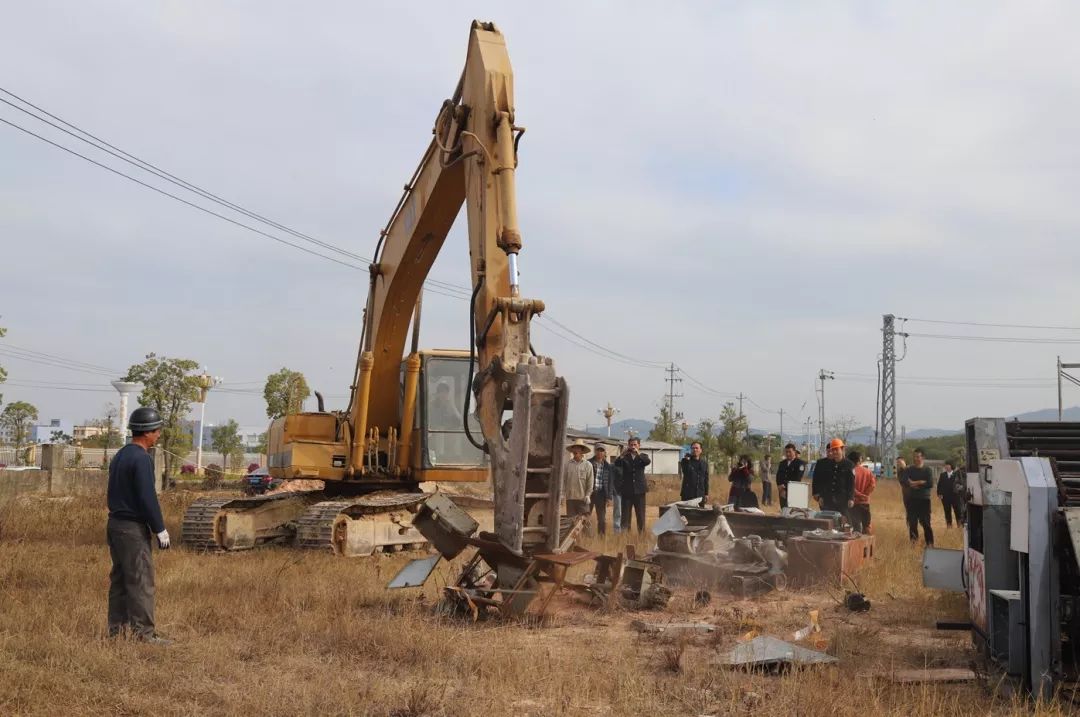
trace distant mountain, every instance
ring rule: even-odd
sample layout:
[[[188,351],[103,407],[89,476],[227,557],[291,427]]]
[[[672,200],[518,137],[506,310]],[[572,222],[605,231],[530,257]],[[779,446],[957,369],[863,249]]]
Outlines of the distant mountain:
[[[654,425],[652,421],[630,418],[614,422],[611,431],[612,437],[626,438],[628,430],[643,438],[647,437]],[[907,439],[919,439],[955,435],[962,432],[962,427],[952,429],[936,428],[920,428],[907,430],[905,434]],[[1032,422],[1045,421],[1058,421],[1057,408],[1048,408],[1007,416],[1006,418]],[[862,426],[849,433],[848,442],[868,445],[874,443],[874,430],[872,426]],[[1080,407],[1073,406],[1063,411],[1063,420],[1080,422]],[[597,435],[606,435],[606,425],[602,424],[596,425],[588,424],[581,430]],[[806,434],[785,432],[784,439],[798,443],[806,442]],[[766,431],[750,427],[750,433],[762,436]],[[689,430],[691,434],[696,433],[696,425]],[[897,440],[900,436],[898,431]],[[816,440],[815,434],[812,439]]]
[[[611,426],[611,436],[614,438],[620,438],[625,439],[628,435],[627,430],[631,431],[641,438],[646,438],[654,426],[654,422],[641,419],[633,419],[631,418],[613,422]],[[602,436],[607,434],[607,425],[602,423],[597,425],[587,424],[582,430],[585,432]]]
[[[1010,419],[1014,418],[1020,421],[1029,421],[1033,422],[1042,421],[1058,421],[1058,413],[1056,408],[1042,409],[1006,417]],[[1063,420],[1068,421],[1080,421],[1080,407],[1071,407],[1063,410]]]

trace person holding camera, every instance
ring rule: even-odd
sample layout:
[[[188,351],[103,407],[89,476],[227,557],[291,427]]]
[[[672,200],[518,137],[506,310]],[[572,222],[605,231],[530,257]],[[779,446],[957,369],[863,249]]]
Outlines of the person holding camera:
[[[636,436],[629,439],[626,450],[616,460],[616,466],[621,474],[620,489],[622,504],[621,529],[629,532],[631,520],[631,510],[636,513],[638,533],[643,533],[645,528],[645,504],[647,489],[647,482],[645,476],[645,469],[651,462],[649,457],[641,452],[640,439]]]
[[[752,491],[751,484],[753,479],[752,466],[752,460],[749,455],[741,455],[735,467],[728,476],[731,486],[729,490],[728,501],[737,508],[758,507],[757,495]]]

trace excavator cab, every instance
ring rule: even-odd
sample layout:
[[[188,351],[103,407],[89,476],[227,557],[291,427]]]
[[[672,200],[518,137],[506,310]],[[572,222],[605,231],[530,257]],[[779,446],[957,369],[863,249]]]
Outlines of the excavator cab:
[[[468,382],[470,358],[468,352],[448,350],[420,351],[421,369],[416,411],[414,467],[423,474],[436,473],[439,477],[425,476],[426,480],[477,480],[476,471],[482,471],[486,480],[488,468],[487,455],[470,441],[462,418],[466,394],[469,389]],[[477,442],[484,440],[476,413],[469,412],[469,431]]]

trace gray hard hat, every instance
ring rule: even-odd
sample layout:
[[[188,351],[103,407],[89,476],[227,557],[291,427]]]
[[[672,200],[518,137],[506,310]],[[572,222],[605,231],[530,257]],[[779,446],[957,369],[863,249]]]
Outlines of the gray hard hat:
[[[163,419],[157,410],[151,407],[139,407],[132,412],[128,424],[130,429],[134,432],[150,432],[158,429],[163,426]]]

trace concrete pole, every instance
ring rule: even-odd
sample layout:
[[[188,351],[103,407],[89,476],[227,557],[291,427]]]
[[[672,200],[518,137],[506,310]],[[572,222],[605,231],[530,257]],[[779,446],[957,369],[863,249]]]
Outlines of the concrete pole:
[[[193,437],[195,443],[196,457],[196,475],[201,474],[202,460],[202,450],[204,430],[205,408],[208,393],[210,389],[222,382],[222,378],[209,375],[205,366],[203,372],[198,378],[199,384],[199,392],[200,414],[197,432]]]
[[[196,460],[195,475],[201,474],[202,461],[203,439],[205,412],[205,390],[203,393],[203,400],[199,403],[200,409],[198,424],[196,432],[195,439]]]
[[[129,419],[128,406],[128,395],[140,388],[140,384],[132,382],[127,382],[120,380],[115,380],[110,383],[117,390],[120,395],[119,416],[120,429],[119,434],[122,446],[127,444],[127,435]]]
[[[1059,355],[1057,358],[1057,374],[1058,406],[1058,420],[1060,423],[1063,419],[1063,403],[1062,380],[1062,363]]]

